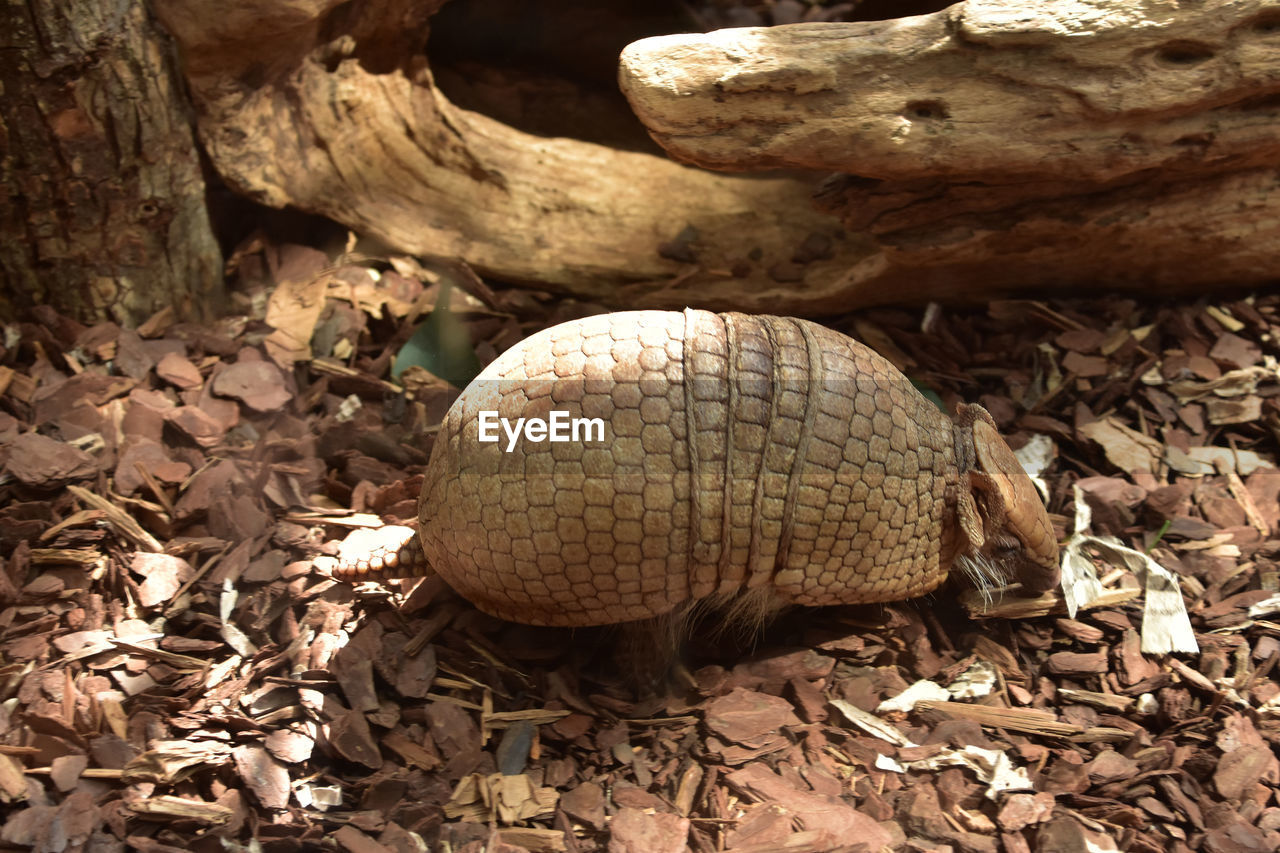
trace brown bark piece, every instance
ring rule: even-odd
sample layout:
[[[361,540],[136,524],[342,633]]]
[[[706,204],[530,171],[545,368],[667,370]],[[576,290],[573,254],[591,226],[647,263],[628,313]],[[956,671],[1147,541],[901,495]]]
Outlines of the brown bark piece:
[[[638,787],[630,786],[620,786],[612,791],[612,800],[619,806],[644,811],[671,812],[670,806],[657,796]]]
[[[1118,674],[1123,685],[1131,686],[1156,675],[1160,671],[1160,667],[1141,653],[1141,639],[1137,631],[1126,626],[1118,651]]]
[[[25,433],[12,442],[6,465],[8,472],[25,484],[36,487],[48,487],[74,480],[82,480],[95,476],[99,466],[98,461],[90,454],[72,445],[35,433]]]
[[[891,843],[890,836],[878,823],[862,814],[842,800],[796,789],[788,784],[778,775],[760,764],[752,764],[726,774],[726,781],[736,789],[759,801],[776,802],[795,815],[797,822],[805,829],[819,832],[829,843],[846,842],[853,837],[873,850]]]
[[[357,711],[368,712],[377,710],[380,705],[373,681],[373,662],[366,657],[360,656],[361,650],[349,646],[337,654],[330,663],[330,668],[338,682],[349,705]]]
[[[980,835],[957,827],[954,821],[949,821],[940,804],[936,791],[930,784],[916,787],[909,799],[910,804],[903,821],[909,830],[932,839],[951,842],[963,849],[980,853],[996,853],[997,847],[993,837]]]
[[[1105,358],[1081,355],[1073,351],[1068,353],[1063,360],[1063,367],[1077,376],[1086,378],[1091,377],[1105,376],[1108,370],[1109,364]]]
[[[1209,357],[1227,363],[1228,366],[1236,368],[1246,368],[1258,363],[1261,359],[1262,351],[1258,345],[1237,335],[1227,332],[1220,335],[1209,353]]]
[[[292,394],[285,386],[284,378],[277,366],[264,361],[241,361],[227,367],[216,375],[211,382],[212,391],[217,394],[238,399],[259,413],[278,411],[292,398]]]
[[[787,694],[807,723],[819,723],[827,720],[826,697],[812,682],[802,678],[793,678],[787,682]]]
[[[1091,782],[1096,785],[1132,778],[1138,770],[1138,766],[1136,762],[1112,750],[1105,750],[1097,755],[1093,760],[1086,764],[1085,768]]]
[[[605,823],[605,800],[603,788],[598,783],[586,782],[563,794],[560,799],[560,807],[570,816],[599,830],[603,828]]]
[[[228,430],[228,424],[217,420],[201,408],[193,406],[180,406],[166,413],[166,419],[200,446],[207,448],[217,445]]]
[[[1051,672],[1060,675],[1083,676],[1100,674],[1107,671],[1107,657],[1105,652],[1078,653],[1068,652],[1060,652],[1049,656],[1048,665]]]
[[[1245,478],[1245,486],[1269,531],[1275,531],[1280,523],[1280,470],[1272,469],[1261,469]]]
[[[782,727],[801,725],[789,702],[781,698],[738,688],[724,696],[712,701],[706,708],[706,724],[713,731],[730,740],[747,746],[758,747],[774,740]]]
[[[349,825],[339,828],[333,835],[333,839],[339,844],[342,849],[351,853],[390,853],[390,849],[367,835],[354,826]]]
[[[835,665],[834,659],[810,648],[752,658],[735,666],[732,673],[732,683],[748,689],[767,689],[774,693],[786,682],[794,678],[814,680],[826,677]]]
[[[232,752],[238,772],[248,788],[254,793],[262,804],[270,809],[284,809],[288,804],[291,790],[288,770],[265,749],[256,745],[247,745],[234,748]]]
[[[437,673],[437,661],[434,648],[430,646],[420,652],[411,655],[402,646],[394,649],[397,663],[395,682],[396,689],[403,696],[422,699],[428,696]]]
[[[88,765],[89,757],[82,755],[68,755],[55,758],[51,765],[50,779],[58,789],[65,792],[74,789],[80,779],[81,775]]]
[[[116,486],[123,494],[133,494],[149,483],[143,472],[162,483],[171,485],[183,482],[191,474],[191,466],[185,463],[173,461],[163,446],[149,439],[140,439],[129,442],[117,463],[115,478]]]
[[[376,769],[381,766],[381,757],[377,742],[373,739],[371,730],[363,714],[357,711],[350,711],[339,716],[330,723],[327,730],[329,742],[337,753],[347,760],[355,762],[371,769]]]
[[[85,373],[62,380],[60,379],[44,383],[31,398],[34,406],[33,420],[38,424],[61,421],[74,413],[78,414],[88,408],[92,413],[90,418],[97,418],[96,408],[123,394],[129,393],[135,385],[134,381],[124,377]]]
[[[169,353],[162,357],[156,366],[157,376],[182,390],[186,390],[198,388],[202,385],[204,380],[197,367],[186,358],[176,353]]]
[[[265,747],[272,756],[283,762],[294,764],[306,761],[311,757],[315,744],[314,739],[299,731],[281,729],[273,732],[264,741]]]
[[[1277,760],[1271,749],[1265,745],[1258,744],[1242,746],[1223,755],[1214,771],[1213,778],[1214,784],[1220,795],[1228,800],[1235,801],[1252,792],[1255,786],[1265,777],[1273,783],[1280,781],[1280,774],[1277,770]]]
[[[632,808],[623,808],[610,821],[609,853],[684,853],[687,849],[686,840],[689,832],[690,820],[676,815],[658,813],[650,814]]]
[[[783,807],[775,803],[761,803],[748,806],[744,809],[744,815],[730,831],[726,833],[726,844],[731,851],[767,848],[786,849],[783,845],[795,835],[792,817]]]
[[[1007,832],[1017,832],[1031,825],[1043,822],[1052,814],[1055,798],[1052,793],[1041,792],[1036,794],[1014,793],[1007,798],[999,811],[998,820],[1001,829]]]
[[[1248,824],[1237,816],[1230,816],[1227,825],[1213,828],[1205,835],[1204,849],[1210,853],[1271,853],[1280,837],[1277,833],[1264,833],[1257,828]]]
[[[1088,827],[1070,817],[1061,817],[1041,826],[1035,837],[1037,846],[1032,849],[1062,851],[1066,853],[1086,853],[1086,851],[1096,851],[1103,853],[1120,849],[1110,835],[1093,825]]]

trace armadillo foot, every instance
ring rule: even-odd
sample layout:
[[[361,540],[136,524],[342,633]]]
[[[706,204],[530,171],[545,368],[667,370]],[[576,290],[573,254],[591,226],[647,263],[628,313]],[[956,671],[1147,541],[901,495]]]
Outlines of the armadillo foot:
[[[389,525],[375,529],[363,528],[352,531],[339,547],[338,565],[332,572],[335,579],[352,582],[421,576],[429,571],[422,554],[416,531],[412,528],[400,525]]]
[[[696,602],[690,602],[662,615],[617,625],[616,659],[619,668],[632,684],[640,688],[677,695],[697,686],[683,663],[686,641],[695,634],[715,642],[730,640],[736,646],[752,646],[771,622],[790,605],[768,585],[749,590],[716,594]]]

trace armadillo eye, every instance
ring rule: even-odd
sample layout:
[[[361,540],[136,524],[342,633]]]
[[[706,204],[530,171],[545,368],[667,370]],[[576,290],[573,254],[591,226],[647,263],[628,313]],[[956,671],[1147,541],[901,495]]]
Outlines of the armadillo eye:
[[[1017,538],[1006,533],[1000,532],[988,538],[985,550],[991,559],[1005,559],[1015,556],[1021,552],[1023,546]]]
[[[988,538],[983,549],[983,554],[995,570],[1008,582],[1017,576],[1017,571],[1025,559],[1024,549],[1020,541],[1015,537],[1002,532]]]

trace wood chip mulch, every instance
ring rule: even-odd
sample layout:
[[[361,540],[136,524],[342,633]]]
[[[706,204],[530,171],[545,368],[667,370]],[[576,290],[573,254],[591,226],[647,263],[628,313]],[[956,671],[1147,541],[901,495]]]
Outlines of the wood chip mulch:
[[[1097,575],[1096,595],[1069,617],[1061,591],[1007,618],[1000,602],[975,619],[954,589],[900,605],[787,613],[759,642],[699,636],[686,657],[688,689],[675,696],[636,696],[614,664],[605,633],[526,628],[483,616],[434,580],[352,588],[323,574],[350,529],[415,516],[418,476],[452,390],[421,373],[390,382],[389,358],[420,312],[440,296],[440,275],[406,260],[339,262],[307,247],[254,245],[237,257],[243,314],[203,328],[159,315],[139,330],[81,325],[47,310],[5,330],[0,352],[0,845],[10,850],[75,851],[678,851],[1268,851],[1279,850],[1280,642],[1280,468],[1280,296],[1154,307],[1116,298],[1074,302],[1001,301],[980,312],[872,310],[833,324],[877,348],[945,401],[981,401],[1020,448],[1046,459],[1049,506],[1062,537]],[[462,274],[449,300],[484,362],[534,329],[595,309],[524,291],[494,291]],[[1145,557],[1172,573],[1177,584],[1143,568]]]

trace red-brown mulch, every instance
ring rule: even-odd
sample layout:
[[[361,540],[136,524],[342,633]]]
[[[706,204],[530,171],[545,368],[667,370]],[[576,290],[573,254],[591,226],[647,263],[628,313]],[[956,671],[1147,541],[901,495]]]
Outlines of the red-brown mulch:
[[[57,851],[264,849],[566,851],[1183,850],[1223,852],[1280,850],[1277,570],[1280,297],[1156,307],[1119,299],[996,302],[987,310],[869,311],[833,324],[872,345],[945,400],[981,401],[1019,446],[1034,434],[1052,439],[1048,503],[1063,536],[1073,532],[1077,492],[1092,510],[1091,533],[1115,536],[1177,574],[1198,653],[1144,654],[1141,584],[1130,568],[1090,552],[1110,601],[1067,616],[1057,595],[1047,616],[971,620],[950,589],[914,603],[789,613],[752,649],[702,638],[687,657],[693,687],[680,697],[635,696],[613,665],[603,633],[526,628],[484,617],[434,580],[388,588],[336,584],[320,571],[348,530],[381,516],[414,517],[417,481],[451,390],[419,376],[408,400],[388,378],[389,339],[438,294],[434,275],[400,258],[374,283],[369,264],[339,264],[310,249],[282,245],[238,258],[243,286],[275,286],[264,318],[236,317],[206,328],[158,316],[140,330],[80,325],[46,310],[6,331],[0,363],[0,684],[0,790],[5,848]],[[595,308],[464,282],[451,301],[485,360],[532,330]]]

